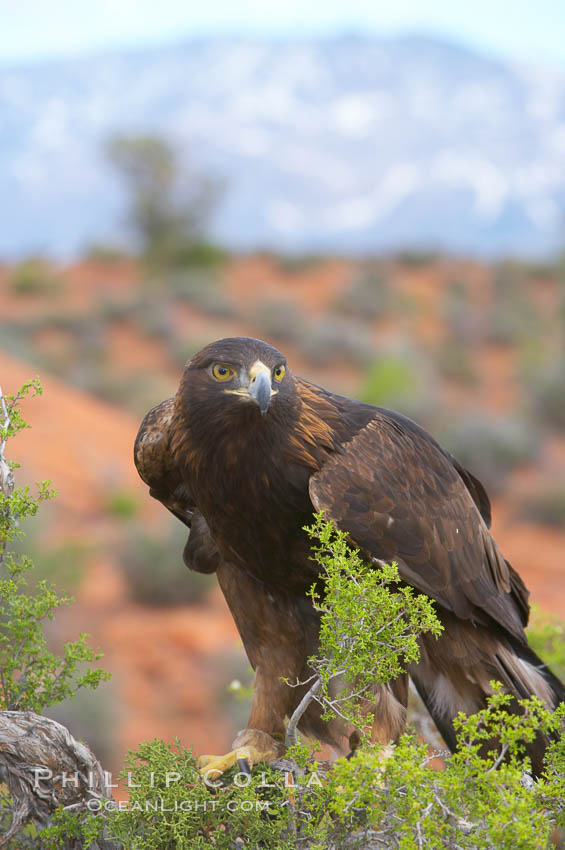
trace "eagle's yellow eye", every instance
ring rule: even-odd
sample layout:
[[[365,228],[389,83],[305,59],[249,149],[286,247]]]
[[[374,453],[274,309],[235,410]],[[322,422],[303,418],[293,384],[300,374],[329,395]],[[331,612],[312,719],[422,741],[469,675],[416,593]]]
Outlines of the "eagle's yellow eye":
[[[282,381],[286,371],[285,366],[281,364],[274,369],[273,375],[274,379],[278,382]]]
[[[230,366],[226,364],[221,363],[217,363],[213,365],[212,373],[215,378],[220,381],[227,381],[235,376],[235,370]]]

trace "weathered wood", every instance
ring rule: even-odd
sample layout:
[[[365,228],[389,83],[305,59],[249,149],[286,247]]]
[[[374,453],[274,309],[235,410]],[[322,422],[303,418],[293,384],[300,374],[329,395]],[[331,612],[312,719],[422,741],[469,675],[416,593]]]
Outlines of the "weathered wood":
[[[0,847],[4,847],[25,824],[32,822],[40,827],[46,825],[57,807],[62,807],[75,812],[88,811],[88,802],[112,799],[102,766],[88,745],[75,739],[65,727],[52,719],[29,712],[0,711],[0,764],[1,780],[7,787],[13,803],[11,824],[0,838]],[[103,839],[98,845],[99,850],[116,850],[120,845]],[[79,848],[80,844],[73,841],[68,847]]]

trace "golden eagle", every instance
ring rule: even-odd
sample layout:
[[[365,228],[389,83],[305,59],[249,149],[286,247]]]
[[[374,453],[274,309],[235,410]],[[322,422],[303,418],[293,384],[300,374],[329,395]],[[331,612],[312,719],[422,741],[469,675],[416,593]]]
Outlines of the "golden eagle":
[[[518,698],[536,694],[552,707],[565,698],[565,688],[529,647],[524,631],[528,618],[528,590],[490,535],[490,502],[481,483],[417,424],[398,413],[334,394],[293,375],[282,353],[265,342],[249,338],[227,338],[208,345],[187,363],[176,396],[154,407],[143,420],[135,444],[135,464],[150,493],[191,529],[183,556],[189,569],[216,574],[255,672],[254,696],[247,728],[236,737],[233,753],[208,762],[221,770],[232,764],[243,746],[254,760],[271,759],[282,752],[286,716],[291,716],[306,688],[290,688],[281,678],[304,681],[310,676],[307,660],[317,649],[319,618],[306,592],[318,578],[304,526],[311,523],[313,511],[323,511],[369,559],[397,563],[402,580],[433,599],[445,630],[440,638],[421,637],[421,661],[409,667],[409,674],[449,747],[456,747],[452,720],[459,710],[471,713],[483,708],[494,678]],[[375,691],[373,739],[385,743],[396,740],[404,729],[408,689],[407,674]],[[312,703],[302,718],[299,729],[343,751],[346,731],[339,720],[322,721],[318,703]],[[545,742],[540,738],[529,748],[534,770],[539,771]]]

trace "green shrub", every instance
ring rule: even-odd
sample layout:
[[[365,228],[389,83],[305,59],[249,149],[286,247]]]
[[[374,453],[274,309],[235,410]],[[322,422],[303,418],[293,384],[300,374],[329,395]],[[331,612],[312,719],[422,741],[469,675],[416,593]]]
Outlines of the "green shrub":
[[[199,238],[187,237],[173,231],[176,226],[174,222],[170,222],[165,226],[169,228],[169,232],[161,235],[143,254],[143,259],[149,269],[155,271],[163,270],[198,269],[218,269],[226,262],[227,252],[220,246]]]
[[[248,718],[252,702],[253,690],[253,670],[250,665],[242,645],[234,647],[227,652],[223,648],[213,659],[212,664],[218,684],[214,692],[214,698],[221,707],[223,713],[229,720],[234,729],[244,729]]]
[[[219,287],[211,288],[206,289],[194,290],[190,297],[186,299],[196,308],[206,314],[218,318],[234,318],[239,314],[236,306],[227,292],[223,289]]]
[[[565,358],[561,357],[541,364],[536,368],[531,369],[525,376],[525,383],[532,400],[532,404],[537,416],[545,424],[558,432],[565,432]]]
[[[61,701],[83,687],[95,688],[107,675],[101,669],[81,668],[101,657],[100,653],[89,648],[86,643],[87,635],[81,634],[78,640],[67,642],[61,657],[49,650],[44,630],[46,622],[52,620],[57,609],[72,602],[69,597],[59,597],[52,585],[45,580],[38,581],[34,594],[28,593],[28,580],[34,564],[29,557],[17,555],[13,550],[13,542],[22,537],[21,520],[36,514],[40,504],[54,495],[47,482],[37,483],[37,495],[33,495],[29,486],[16,489],[4,457],[5,443],[27,426],[19,411],[19,402],[29,393],[41,393],[41,384],[36,380],[25,384],[17,394],[3,396],[0,406],[0,472],[2,476],[0,491],[0,706],[4,709],[41,711],[48,706]]]
[[[223,257],[222,252],[210,244],[204,237],[207,223],[221,193],[220,181],[204,177],[192,170],[188,173],[169,140],[153,135],[117,135],[107,141],[106,152],[110,162],[116,167],[129,193],[129,218],[143,252],[143,258],[148,267],[157,270],[189,265],[217,264]]]
[[[482,337],[485,342],[497,345],[516,346],[528,341],[530,337],[536,337],[539,332],[536,320],[536,316],[531,305],[526,300],[522,300],[519,295],[495,304],[482,323]]]
[[[369,321],[383,317],[387,312],[390,306],[389,299],[388,282],[380,270],[373,264],[359,268],[344,293],[339,296],[332,306],[333,312],[363,321]]]
[[[139,502],[135,494],[127,490],[121,489],[117,489],[108,494],[107,505],[107,509],[111,515],[119,519],[129,519],[136,516],[139,512]]]
[[[175,366],[180,369],[183,369],[188,360],[198,353],[209,340],[204,341],[201,339],[191,338],[187,339],[174,337],[169,342],[167,347],[169,355]]]
[[[40,518],[35,517],[31,520],[22,522],[21,527],[25,534],[23,538],[12,542],[11,550],[16,557],[27,556],[33,563],[33,568],[26,577],[29,592],[36,592],[42,580],[54,584],[58,589],[73,590],[79,586],[84,574],[85,562],[91,550],[88,544],[80,540],[66,539],[49,542],[48,537],[49,522],[52,515],[49,511],[44,509]]]
[[[259,305],[254,317],[254,323],[262,336],[266,339],[295,342],[301,338],[305,332],[305,317],[295,302],[284,299],[264,299]]]
[[[437,354],[436,360],[439,370],[444,377],[450,379],[457,381],[469,387],[474,387],[478,384],[479,378],[476,368],[473,354],[469,347],[464,341],[460,340],[450,339],[444,343]]]
[[[315,365],[326,365],[344,363],[356,366],[366,366],[374,359],[375,351],[373,343],[369,334],[361,329],[357,323],[352,321],[335,317],[331,319],[322,319],[310,325],[304,332],[302,338],[297,342],[301,353]]]
[[[180,269],[166,277],[167,290],[175,300],[185,302],[191,306],[208,314],[220,318],[231,318],[237,315],[237,308],[224,285],[221,277],[216,268],[199,267],[193,268]]]
[[[407,359],[393,355],[383,355],[370,366],[365,372],[362,386],[359,396],[362,401],[373,404],[389,407],[393,406],[403,399],[408,398],[414,394],[418,388],[418,383],[413,369]]]
[[[45,711],[46,715],[64,725],[77,740],[85,740],[103,766],[115,766],[118,725],[121,719],[117,695],[112,681],[105,681],[100,684],[95,691],[80,689],[72,698],[68,698],[51,706]]]
[[[367,710],[373,687],[398,678],[410,662],[417,662],[420,657],[419,637],[428,631],[438,638],[443,628],[436,615],[432,600],[402,583],[395,564],[380,567],[364,562],[359,553],[347,544],[347,535],[334,528],[320,513],[315,516],[314,524],[306,530],[313,541],[312,552],[324,581],[323,595],[315,585],[309,594],[320,617],[320,654],[309,659],[309,665],[317,678],[318,687],[315,698],[325,708],[323,716],[328,719],[339,716],[358,728],[370,727],[373,717]],[[342,688],[339,698],[330,694],[331,683],[338,679]]]
[[[191,240],[179,244],[176,251],[175,258],[176,265],[180,267],[215,268],[223,265],[227,259],[227,253],[223,247],[205,240]]]
[[[315,254],[285,253],[287,254],[275,254],[273,257],[278,268],[285,273],[290,274],[299,274],[308,271],[324,262],[324,258]]]
[[[493,276],[492,281],[492,293],[494,301],[501,304],[505,303],[511,303],[514,299],[522,297],[525,291],[526,277],[525,268],[520,262],[512,260],[503,260],[493,266],[492,272]]]
[[[527,631],[529,643],[537,654],[541,657],[561,680],[565,681],[565,627],[561,618],[556,615],[543,610],[535,603],[532,607],[530,623]]]
[[[138,373],[127,375],[118,375],[113,372],[110,364],[97,364],[87,359],[76,363],[70,372],[65,376],[69,383],[73,384],[105,401],[122,409],[127,410],[138,416],[144,415],[151,407],[160,402],[163,398],[174,394],[175,388],[173,381],[168,382],[158,373]]]
[[[188,537],[188,530],[179,521],[171,519],[168,523],[165,531],[160,534],[148,532],[139,527],[132,528],[125,534],[120,553],[120,566],[128,581],[131,596],[135,601],[148,606],[171,606],[198,602],[204,597],[214,583],[214,577],[191,571],[183,564],[182,553]]]
[[[311,748],[300,742],[288,749],[285,759],[267,768],[261,765],[249,776],[237,766],[217,778],[205,781],[190,750],[157,740],[142,744],[127,757],[123,775],[130,786],[130,803],[126,811],[108,810],[104,818],[61,812],[53,825],[42,836],[44,848],[55,850],[63,836],[99,835],[103,828],[127,850],[229,850],[240,847],[254,850],[371,850],[382,847],[386,850],[545,850],[555,827],[565,824],[565,743],[562,735],[549,747],[543,777],[536,783],[529,778],[524,744],[532,741],[539,730],[556,735],[565,728],[565,704],[552,715],[538,698],[521,699],[519,714],[508,710],[512,698],[495,682],[486,707],[469,718],[461,714],[454,720],[459,746],[440,771],[429,766],[435,754],[410,730],[393,749],[362,742],[352,757],[339,759],[332,766],[314,760]],[[394,678],[405,663],[418,657],[418,636],[422,630],[440,631],[431,601],[398,583],[394,566],[374,570],[346,545],[346,538],[318,515],[310,532],[315,540],[314,555],[326,580],[324,597],[311,592],[321,617],[320,652],[311,662],[315,680],[310,689],[311,699],[318,699],[328,715],[359,721],[359,699],[328,696],[329,680],[347,671],[362,698],[365,686]],[[361,627],[365,617],[373,628]]]
[[[394,257],[401,265],[411,268],[428,267],[438,262],[439,258],[438,252],[434,250],[420,249],[410,249],[397,252]]]
[[[481,322],[482,338],[485,342],[497,345],[513,346],[528,344],[529,340],[539,335],[537,316],[532,306],[529,290],[534,284],[528,279],[526,266],[514,261],[505,261],[494,266],[492,273],[492,303],[490,309]]]
[[[238,848],[272,848],[278,850],[296,850],[293,838],[285,833],[288,822],[287,808],[289,796],[285,788],[283,776],[266,767],[259,773],[247,778],[238,775],[236,785],[234,770],[213,785],[207,785],[199,773],[192,751],[183,747],[178,740],[170,744],[156,740],[142,743],[127,756],[122,778],[129,786],[129,807],[121,809],[107,805],[103,818],[90,815],[77,816],[60,810],[53,826],[41,833],[43,850],[59,850],[62,840],[82,836],[89,836],[83,846],[87,847],[105,831],[126,850],[234,850]]]
[[[404,354],[382,354],[364,373],[362,383],[356,394],[362,401],[394,410],[432,430],[437,426],[437,415],[438,407],[436,383],[429,369],[429,364],[424,358],[423,351],[411,356]]]
[[[527,521],[561,529],[565,529],[565,489],[562,487],[554,487],[529,497],[521,503],[520,515]]]
[[[20,263],[13,268],[9,277],[9,286],[14,293],[20,295],[51,294],[60,288],[60,282],[49,263],[42,258],[32,257]]]
[[[446,448],[468,469],[483,482],[489,493],[499,494],[508,474],[517,466],[534,459],[538,443],[534,432],[516,419],[506,419],[486,416],[480,413],[473,415],[468,414],[434,435],[440,444]]]
[[[130,258],[123,248],[109,243],[95,242],[87,246],[84,252],[85,259],[90,261],[107,265],[114,265]]]
[[[455,350],[462,340],[468,344],[476,339],[480,334],[481,319],[473,305],[470,296],[470,285],[467,280],[455,279],[448,281],[442,305],[442,313],[448,332],[448,344]]]
[[[138,300],[130,314],[137,327],[145,336],[162,341],[168,341],[174,334],[174,328],[172,318],[172,305],[166,297],[162,298],[151,294]]]
[[[215,291],[221,288],[221,277],[216,269],[196,268],[189,268],[170,271],[165,276],[161,276],[161,287],[157,286],[155,281],[149,281],[148,286],[154,289],[164,288],[175,299],[190,302],[197,299],[201,294],[210,290]]]
[[[321,793],[320,808],[328,813],[321,846],[385,847],[411,850],[421,847],[437,850],[461,848],[472,850],[502,850],[546,848],[557,816],[544,810],[541,789],[523,782],[524,766],[521,753],[523,740],[531,740],[538,726],[554,726],[560,722],[533,700],[523,702],[529,711],[522,715],[509,715],[503,708],[508,696],[498,691],[489,700],[488,708],[468,718],[460,717],[457,722],[459,746],[457,752],[446,762],[444,771],[430,770],[430,754],[426,745],[410,734],[403,737],[391,757],[383,763],[383,751],[373,747],[357,753],[354,759],[338,761]],[[501,736],[500,751],[485,757],[478,755],[480,744],[490,736]],[[503,749],[508,760],[494,767]],[[347,844],[355,837],[357,844]]]
[[[134,300],[115,300],[104,296],[97,304],[95,314],[97,323],[104,325],[115,322],[119,322],[134,318],[136,303]]]
[[[554,261],[542,262],[544,261],[522,261],[522,265],[525,273],[528,277],[551,281],[556,279],[558,275],[558,262]]]

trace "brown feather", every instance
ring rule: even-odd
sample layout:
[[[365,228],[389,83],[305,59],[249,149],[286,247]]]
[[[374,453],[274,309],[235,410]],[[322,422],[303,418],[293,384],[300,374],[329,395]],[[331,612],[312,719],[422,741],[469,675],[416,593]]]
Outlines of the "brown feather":
[[[150,495],[159,501],[174,515],[190,529],[190,535],[183,553],[183,559],[187,567],[197,572],[208,573],[214,572],[221,561],[220,553],[210,534],[206,521],[199,511],[187,488],[174,456],[172,447],[175,434],[174,428],[176,404],[175,399],[171,398],[151,409],[142,421],[134,445],[134,461],[140,476],[149,487]]]
[[[514,598],[508,566],[490,535],[473,499],[457,471],[442,452],[422,436],[418,428],[401,431],[379,410],[372,421],[354,437],[341,455],[333,457],[310,481],[310,494],[314,505],[350,534],[355,543],[372,556],[385,561],[397,560],[401,575],[406,581],[433,598],[460,617],[484,624],[492,619],[520,640],[524,640],[520,602]],[[354,504],[363,504],[364,511],[357,510]]]

